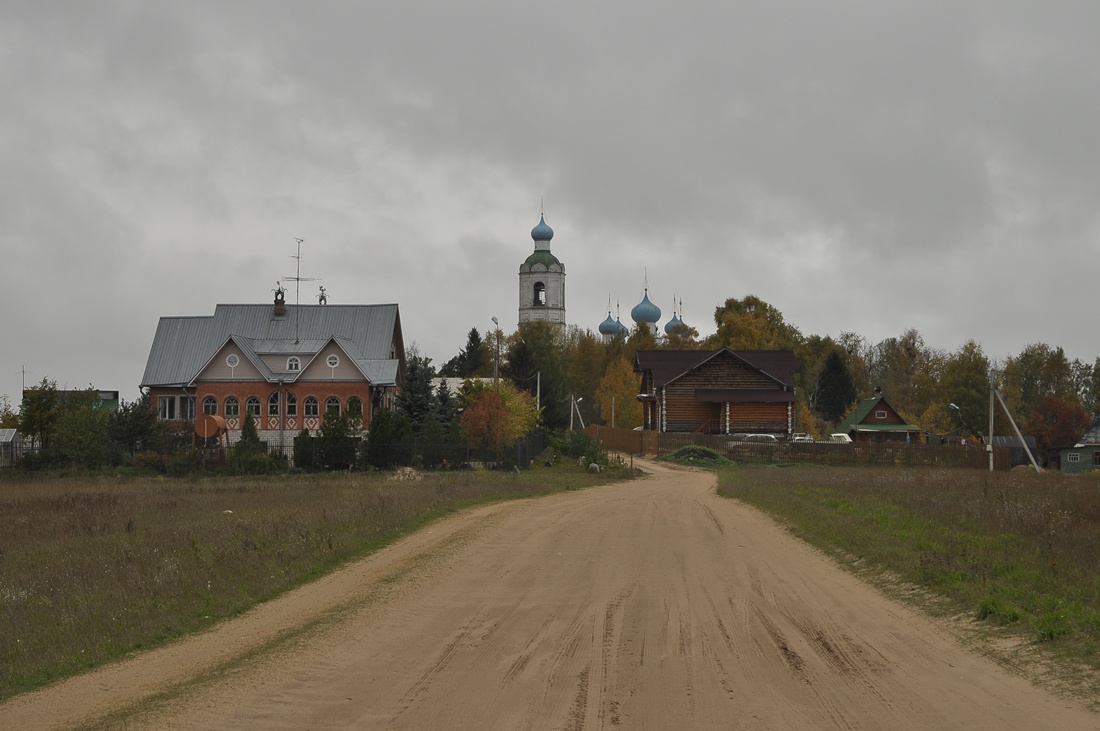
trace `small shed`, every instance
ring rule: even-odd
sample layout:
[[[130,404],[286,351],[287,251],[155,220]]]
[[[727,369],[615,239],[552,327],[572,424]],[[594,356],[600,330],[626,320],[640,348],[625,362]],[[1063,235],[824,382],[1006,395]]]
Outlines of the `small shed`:
[[[1041,465],[1044,461],[1039,453],[1037,442],[1033,436],[1026,436],[1022,442],[1018,436],[995,436],[989,440],[994,449],[1004,449],[1009,450],[1011,466],[1031,466],[1031,460],[1028,455],[1028,450]]]
[[[22,455],[22,439],[17,429],[5,428],[0,430],[0,467],[12,467],[15,463]]]

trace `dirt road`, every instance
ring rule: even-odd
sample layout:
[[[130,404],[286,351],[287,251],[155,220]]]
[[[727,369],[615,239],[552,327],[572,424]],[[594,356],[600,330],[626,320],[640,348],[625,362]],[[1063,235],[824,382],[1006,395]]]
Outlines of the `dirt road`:
[[[765,517],[733,501],[716,497],[711,476],[653,465],[649,479],[544,498],[488,506],[440,522],[353,566],[203,635],[0,705],[0,729],[69,728],[79,725],[161,729],[685,729],[689,728],[758,729],[1100,729],[1100,716],[1046,693],[959,647],[935,624],[879,595],[776,527]]]

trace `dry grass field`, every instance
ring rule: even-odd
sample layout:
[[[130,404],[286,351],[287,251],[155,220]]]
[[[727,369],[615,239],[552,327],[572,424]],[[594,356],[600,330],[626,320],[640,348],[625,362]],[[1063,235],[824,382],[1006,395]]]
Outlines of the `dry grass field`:
[[[594,476],[568,464],[519,472],[345,473],[282,477],[189,479],[89,477],[24,477],[9,473],[0,482],[0,654],[0,700],[198,630],[320,576],[350,559],[364,555],[435,518],[467,505],[507,498],[533,496],[620,479],[627,474],[613,471]]]

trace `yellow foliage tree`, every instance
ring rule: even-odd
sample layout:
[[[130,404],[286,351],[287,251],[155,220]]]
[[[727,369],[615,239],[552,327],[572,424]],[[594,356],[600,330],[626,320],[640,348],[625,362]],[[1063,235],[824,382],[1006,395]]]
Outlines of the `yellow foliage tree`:
[[[600,408],[601,417],[606,424],[617,428],[632,429],[642,424],[642,409],[637,397],[640,386],[640,376],[634,373],[632,365],[624,357],[618,357],[610,363],[597,389],[596,398]]]
[[[462,431],[469,444],[486,447],[496,443],[510,443],[534,430],[538,424],[539,416],[534,397],[528,392],[518,390],[512,383],[502,380],[497,385],[485,385],[478,382],[465,394],[466,407],[461,418]]]

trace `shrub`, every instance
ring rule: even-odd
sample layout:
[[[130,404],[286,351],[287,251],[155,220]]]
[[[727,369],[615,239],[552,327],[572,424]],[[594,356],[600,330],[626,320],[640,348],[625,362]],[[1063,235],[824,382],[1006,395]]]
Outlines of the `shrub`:
[[[687,445],[662,458],[674,461],[701,462],[715,464],[730,464],[728,460],[713,449],[697,445]]]
[[[548,439],[548,448],[557,453],[576,458],[583,458],[586,464],[594,464],[607,465],[608,461],[607,452],[599,442],[584,431],[561,431],[552,433]]]

